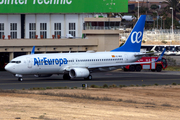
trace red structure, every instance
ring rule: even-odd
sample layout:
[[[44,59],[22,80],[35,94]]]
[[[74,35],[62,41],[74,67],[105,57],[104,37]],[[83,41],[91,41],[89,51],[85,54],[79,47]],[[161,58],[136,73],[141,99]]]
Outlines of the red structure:
[[[162,58],[162,60],[158,62],[154,62],[150,63],[133,65],[129,65],[124,68],[124,71],[141,71],[143,69],[154,71],[161,72],[162,69],[166,69],[167,67],[167,62],[165,58]],[[139,60],[135,62],[146,62],[155,61],[159,58],[157,57],[143,57]]]

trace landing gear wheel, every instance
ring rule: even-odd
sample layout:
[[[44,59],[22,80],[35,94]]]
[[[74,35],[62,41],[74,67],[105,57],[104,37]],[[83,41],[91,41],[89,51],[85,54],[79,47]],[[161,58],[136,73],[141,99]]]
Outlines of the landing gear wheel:
[[[83,79],[85,80],[92,80],[92,75],[90,75],[86,78]]]
[[[63,77],[64,80],[70,80],[72,78],[68,75],[70,74],[64,74]]]
[[[17,80],[22,82],[23,80],[23,78],[19,77],[21,78],[17,78],[19,79]]]
[[[92,75],[89,75],[88,78],[88,80],[92,80]]]

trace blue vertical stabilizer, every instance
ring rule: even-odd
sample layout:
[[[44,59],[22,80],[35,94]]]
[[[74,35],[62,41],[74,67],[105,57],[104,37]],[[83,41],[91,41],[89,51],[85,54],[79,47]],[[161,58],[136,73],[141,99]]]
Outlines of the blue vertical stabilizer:
[[[32,54],[36,53],[35,52],[35,46],[33,46],[31,53]]]
[[[141,45],[143,36],[144,27],[145,25],[146,15],[141,15],[139,19],[131,32],[127,40],[124,45],[111,51],[112,52],[140,52]]]

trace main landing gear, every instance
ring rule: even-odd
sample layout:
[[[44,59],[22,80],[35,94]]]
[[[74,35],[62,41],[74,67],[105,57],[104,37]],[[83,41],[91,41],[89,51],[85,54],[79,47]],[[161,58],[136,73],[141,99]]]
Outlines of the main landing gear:
[[[70,80],[71,78],[69,75],[69,73],[64,73],[63,78],[65,80]]]
[[[90,75],[86,78],[83,79],[85,80],[92,80],[92,75]]]

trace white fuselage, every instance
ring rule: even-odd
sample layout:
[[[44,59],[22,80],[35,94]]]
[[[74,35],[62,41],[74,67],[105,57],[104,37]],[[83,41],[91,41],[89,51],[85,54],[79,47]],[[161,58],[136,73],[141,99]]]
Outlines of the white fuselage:
[[[95,53],[60,53],[44,54],[40,54],[26,55],[15,58],[6,66],[6,70],[14,74],[19,74],[23,75],[32,74],[60,74],[71,69],[72,68],[91,68],[91,66],[99,68],[105,68],[106,65],[110,65],[107,67],[111,67],[111,63],[113,66],[117,64],[117,68],[118,67],[120,63],[131,63],[136,61],[142,57],[135,57],[134,55],[138,53],[132,52],[97,52]]]

